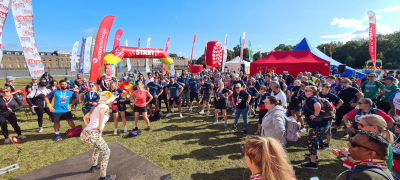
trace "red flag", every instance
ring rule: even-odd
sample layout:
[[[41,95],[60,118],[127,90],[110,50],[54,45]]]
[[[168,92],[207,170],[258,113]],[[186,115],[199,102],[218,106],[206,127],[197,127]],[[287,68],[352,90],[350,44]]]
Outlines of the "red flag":
[[[372,62],[373,62],[374,66],[374,71],[376,71],[376,18],[374,12],[370,11],[367,13],[369,20],[369,50]]]
[[[330,57],[332,58],[332,46],[330,44],[330,54],[331,56]]]
[[[196,34],[195,32],[193,43],[191,55],[190,63],[189,70],[191,70],[192,64],[192,60],[193,54],[194,46],[196,39]]]
[[[92,62],[90,76],[90,81],[94,81],[98,80],[101,76],[101,70],[103,63],[103,59],[105,54],[107,43],[109,33],[112,25],[115,18],[114,16],[109,15],[102,19],[99,27],[97,36],[96,41],[94,46]]]
[[[167,54],[169,47],[170,37],[168,37],[166,45],[165,51]]]
[[[120,45],[120,39],[124,31],[122,29],[118,29],[116,32],[114,40],[113,49],[113,50],[118,46]],[[122,64],[122,61],[120,61],[118,65],[118,68],[121,68]],[[115,66],[115,74],[117,77],[117,66]]]
[[[245,42],[245,31],[243,34],[243,37],[241,45],[241,46],[240,61],[238,69],[239,72],[240,70],[240,69],[242,62],[243,54],[243,50]]]

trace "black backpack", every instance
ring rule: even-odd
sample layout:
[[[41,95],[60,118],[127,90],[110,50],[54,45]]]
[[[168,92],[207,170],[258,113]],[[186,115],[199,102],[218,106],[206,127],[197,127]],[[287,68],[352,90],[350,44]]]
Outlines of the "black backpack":
[[[157,121],[161,119],[162,113],[161,111],[155,111],[155,113],[148,119],[151,121]]]

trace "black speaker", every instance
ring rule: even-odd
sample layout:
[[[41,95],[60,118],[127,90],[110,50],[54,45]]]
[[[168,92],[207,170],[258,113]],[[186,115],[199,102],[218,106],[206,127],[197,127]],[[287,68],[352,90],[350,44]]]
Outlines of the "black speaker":
[[[345,73],[346,69],[346,65],[339,65],[338,68],[338,73]]]

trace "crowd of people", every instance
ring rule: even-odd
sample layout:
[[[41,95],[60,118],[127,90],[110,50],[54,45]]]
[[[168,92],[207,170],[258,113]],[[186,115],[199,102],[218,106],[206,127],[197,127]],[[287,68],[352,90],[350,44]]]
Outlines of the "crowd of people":
[[[23,107],[23,98],[25,98],[32,111],[38,118],[38,134],[43,131],[43,113],[47,113],[54,124],[55,141],[60,141],[60,120],[66,120],[71,128],[75,127],[71,110],[81,104],[84,122],[87,126],[81,134],[81,139],[94,148],[92,171],[101,169],[102,178],[113,178],[105,173],[110,149],[100,135],[109,117],[110,106],[114,119],[114,134],[120,134],[118,123],[121,117],[124,133],[128,132],[125,116],[133,116],[128,112],[127,105],[132,109],[135,120],[135,126],[132,130],[139,130],[139,118],[141,114],[147,126],[146,130],[151,131],[150,120],[158,120],[161,115],[166,118],[175,116],[175,105],[179,112],[178,117],[183,118],[185,113],[197,113],[215,117],[212,124],[217,125],[220,119],[224,121],[223,127],[228,128],[228,113],[232,113],[234,119],[229,131],[238,131],[239,119],[243,118],[242,134],[254,133],[254,136],[248,139],[243,148],[248,166],[252,173],[252,179],[295,179],[294,171],[283,149],[288,142],[285,138],[287,131],[287,119],[289,115],[299,122],[299,132],[305,132],[308,128],[308,138],[306,144],[309,151],[305,156],[310,162],[300,165],[304,168],[318,170],[318,151],[329,149],[332,137],[342,125],[345,130],[341,137],[349,139],[348,148],[332,149],[333,154],[344,157],[345,164],[349,162],[352,168],[339,175],[336,179],[375,179],[373,177],[400,177],[400,139],[396,136],[400,131],[400,124],[398,120],[400,113],[399,72],[385,72],[379,80],[377,73],[369,73],[361,79],[355,71],[348,78],[335,75],[323,76],[318,71],[310,72],[300,72],[294,76],[285,71],[280,75],[266,69],[250,76],[242,70],[237,72],[228,70],[224,72],[203,70],[197,73],[192,73],[182,70],[181,74],[172,74],[154,71],[146,74],[147,78],[141,73],[124,73],[120,79],[107,79],[105,73],[97,82],[90,82],[79,74],[75,81],[66,78],[57,82],[46,72],[40,79],[32,78],[32,82],[26,86],[27,97],[18,96],[21,92],[13,86],[15,77],[7,77],[5,86],[1,89],[0,108],[0,121],[5,143],[10,143],[6,120],[11,124],[20,139],[25,139],[14,114]],[[325,101],[332,105],[334,116],[327,118],[322,115],[327,111]],[[257,129],[248,129],[249,118],[257,119],[258,123]],[[103,153],[102,166],[96,165],[99,152]],[[161,112],[162,100],[168,111]],[[194,99],[197,103],[197,112],[192,110],[195,108]],[[214,112],[210,112],[213,104]]]

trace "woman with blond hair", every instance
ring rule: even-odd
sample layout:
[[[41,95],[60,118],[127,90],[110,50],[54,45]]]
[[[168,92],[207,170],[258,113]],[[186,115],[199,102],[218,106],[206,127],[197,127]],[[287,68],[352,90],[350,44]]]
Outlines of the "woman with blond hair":
[[[370,131],[374,132],[379,133],[388,140],[389,144],[391,144],[394,140],[394,135],[391,131],[387,129],[387,123],[384,118],[379,115],[373,114],[367,114],[369,115],[365,115],[361,116],[361,120],[357,123],[358,125],[358,129],[364,131]],[[340,150],[338,149],[332,149],[332,153],[337,156],[343,155],[348,157],[347,158],[354,163],[354,159],[349,155],[349,152],[347,148],[340,148]],[[393,162],[393,149],[391,145],[389,145],[389,154],[386,163],[389,170],[392,170]]]
[[[275,138],[267,137],[268,138],[263,137],[253,136],[248,139],[242,148],[242,149],[245,154],[246,163],[252,174],[249,179],[254,180],[296,180],[295,173],[292,167],[284,149],[281,145]]]
[[[153,97],[148,91],[143,88],[144,85],[142,81],[140,81],[137,83],[137,87],[138,89],[132,93],[131,94],[130,99],[134,100],[133,101],[134,107],[133,109],[135,117],[135,129],[133,130],[138,130],[138,127],[139,113],[142,113],[144,119],[147,125],[147,130],[150,131],[150,123],[147,114],[147,104],[152,101]],[[147,103],[146,101],[147,99]]]
[[[120,112],[120,113],[124,128],[124,132],[127,132],[126,121],[125,115],[126,109],[125,98],[126,100],[126,92],[120,88],[118,88],[118,86],[116,82],[111,82],[109,86],[109,91],[115,96],[115,100],[113,100],[112,105],[112,111],[114,119],[114,125],[115,127],[114,134],[117,134],[118,132],[118,112]]]

